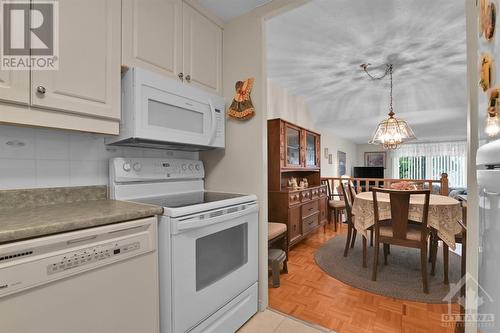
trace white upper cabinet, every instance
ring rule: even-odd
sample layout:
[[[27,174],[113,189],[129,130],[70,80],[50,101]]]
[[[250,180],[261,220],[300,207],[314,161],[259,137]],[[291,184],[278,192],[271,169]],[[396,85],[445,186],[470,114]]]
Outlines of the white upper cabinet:
[[[29,78],[30,72],[27,70],[0,70],[0,100],[3,101],[16,103],[28,105],[29,103]]]
[[[121,24],[121,5],[120,0],[74,0],[70,1],[59,1],[59,70],[31,71],[31,88],[32,106],[54,109],[80,114],[115,119],[120,119],[120,66],[121,36],[120,32]]]
[[[120,102],[121,80],[121,65],[145,68],[183,81],[187,85],[195,85],[214,93],[222,94],[222,23],[195,3],[192,8],[181,0],[58,0],[58,41],[55,47],[58,52],[58,69],[4,70],[0,70],[0,122],[110,134],[118,134],[121,114]],[[29,52],[29,60],[35,59],[36,52]]]
[[[182,80],[187,84],[193,84],[214,93],[222,94],[222,30],[219,26],[191,7],[180,0],[122,0],[122,65],[129,67],[140,67]]]
[[[182,0],[122,0],[122,64],[129,67],[140,67],[154,71],[166,75],[176,77],[182,72]]]
[[[185,3],[183,6],[183,70],[185,80],[190,83],[201,87],[218,94],[222,94],[222,32],[221,28],[194,9]]]

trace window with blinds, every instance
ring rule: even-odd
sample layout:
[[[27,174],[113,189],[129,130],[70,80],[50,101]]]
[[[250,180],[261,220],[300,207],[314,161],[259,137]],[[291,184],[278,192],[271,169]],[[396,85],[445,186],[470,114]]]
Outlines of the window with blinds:
[[[435,156],[405,156],[394,159],[394,170],[398,173],[396,178],[407,179],[440,179],[442,173],[447,173],[449,181],[450,187],[466,187],[467,183],[466,179],[467,171],[466,167],[467,165],[465,156],[433,155]]]

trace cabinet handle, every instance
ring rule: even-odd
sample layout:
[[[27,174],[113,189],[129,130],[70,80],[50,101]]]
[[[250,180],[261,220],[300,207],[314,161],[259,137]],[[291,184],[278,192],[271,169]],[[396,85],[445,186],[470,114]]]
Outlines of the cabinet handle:
[[[37,92],[41,94],[45,94],[46,92],[46,88],[42,86],[38,86],[37,88]]]
[[[181,71],[178,75],[179,79],[182,80],[184,79],[184,75]]]
[[[187,82],[190,82],[191,80],[191,76],[189,75],[188,74],[185,78]]]

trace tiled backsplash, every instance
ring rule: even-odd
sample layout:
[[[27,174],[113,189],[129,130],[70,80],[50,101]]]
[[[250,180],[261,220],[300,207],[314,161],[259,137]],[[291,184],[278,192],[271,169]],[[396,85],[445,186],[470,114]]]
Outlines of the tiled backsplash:
[[[0,189],[71,186],[100,185],[108,183],[108,160],[112,157],[171,157],[197,159],[198,153],[137,148],[110,147],[104,146],[104,135],[34,128],[1,125],[0,130]]]

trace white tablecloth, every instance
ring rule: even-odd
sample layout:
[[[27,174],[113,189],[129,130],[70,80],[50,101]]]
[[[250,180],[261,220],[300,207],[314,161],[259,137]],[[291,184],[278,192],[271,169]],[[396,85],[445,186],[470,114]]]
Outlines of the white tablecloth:
[[[429,208],[428,226],[432,227],[437,230],[438,235],[450,248],[455,249],[455,235],[461,232],[461,227],[458,221],[462,219],[462,210],[460,202],[450,197],[431,194]],[[353,207],[354,220],[355,228],[364,235],[367,236],[367,229],[374,225],[373,192],[363,192],[356,195]],[[409,220],[422,222],[423,208],[425,197],[424,195],[412,195],[410,200],[409,215]],[[379,220],[391,219],[390,201],[388,193],[378,193],[377,197],[379,209]]]

